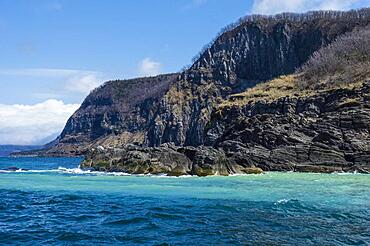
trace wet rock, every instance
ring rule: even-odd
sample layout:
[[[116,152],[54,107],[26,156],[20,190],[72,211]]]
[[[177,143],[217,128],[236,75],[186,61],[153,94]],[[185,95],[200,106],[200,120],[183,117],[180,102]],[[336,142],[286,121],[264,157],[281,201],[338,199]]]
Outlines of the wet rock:
[[[198,148],[193,160],[193,168],[192,173],[199,176],[220,175],[230,175],[230,167],[234,163],[227,159],[223,151],[216,150],[210,147],[202,147]]]
[[[125,148],[113,151],[108,149],[104,152],[96,150],[91,150],[80,167],[92,169],[96,171],[119,172],[124,172],[134,174],[166,174],[170,176],[195,175],[199,176],[220,175],[227,176],[225,175],[240,173],[258,173],[260,169],[246,164],[240,165],[232,158],[228,158],[223,150],[217,150],[211,147],[201,146],[196,148],[192,147],[177,147],[173,146],[151,147],[144,148],[142,147],[126,146]]]
[[[24,169],[13,166],[9,167],[8,167],[2,170],[5,171],[15,172],[18,171],[27,171],[30,169]]]
[[[261,168],[255,167],[249,167],[251,168],[246,168],[242,170],[244,173],[249,174],[262,174],[264,172]]]

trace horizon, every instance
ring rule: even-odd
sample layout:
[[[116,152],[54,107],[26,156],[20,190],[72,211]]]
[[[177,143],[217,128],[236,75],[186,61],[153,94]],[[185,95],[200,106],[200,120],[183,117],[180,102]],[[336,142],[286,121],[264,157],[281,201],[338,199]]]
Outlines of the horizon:
[[[102,3],[98,1],[44,0],[33,3],[21,1],[5,1],[0,3],[0,32],[3,36],[2,40],[3,44],[0,48],[6,59],[0,62],[0,83],[2,87],[0,91],[0,145],[38,145],[47,143],[60,134],[67,120],[79,106],[90,91],[108,80],[123,79],[177,72],[184,66],[191,64],[191,59],[207,44],[213,39],[222,28],[242,17],[253,14],[271,15],[286,12],[302,13],[314,10],[345,10],[369,7],[365,0],[341,1],[298,1],[287,0],[283,1],[269,0],[255,1],[235,0],[232,5],[226,0],[181,0],[177,1],[165,0],[154,3],[148,0],[143,0],[127,3],[113,1]]]

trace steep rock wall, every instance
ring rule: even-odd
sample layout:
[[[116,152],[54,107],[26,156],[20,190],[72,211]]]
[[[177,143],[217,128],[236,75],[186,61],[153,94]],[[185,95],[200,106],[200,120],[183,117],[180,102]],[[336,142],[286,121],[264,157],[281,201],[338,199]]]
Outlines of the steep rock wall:
[[[125,81],[112,81],[97,89],[88,96],[80,108],[69,120],[63,132],[56,142],[50,153],[80,154],[89,147],[98,144],[109,146],[121,145],[131,141],[135,141],[145,146],[158,146],[164,143],[172,142],[177,145],[188,145],[197,146],[205,143],[204,130],[208,123],[215,106],[221,100],[231,94],[252,86],[258,83],[282,74],[290,73],[305,62],[314,51],[331,42],[337,37],[349,31],[370,24],[370,11],[366,9],[361,11],[343,12],[313,12],[306,15],[285,15],[273,17],[256,17],[245,20],[235,27],[227,30],[214,41],[211,46],[205,49],[191,67],[180,74],[164,75],[151,78],[143,78]]]

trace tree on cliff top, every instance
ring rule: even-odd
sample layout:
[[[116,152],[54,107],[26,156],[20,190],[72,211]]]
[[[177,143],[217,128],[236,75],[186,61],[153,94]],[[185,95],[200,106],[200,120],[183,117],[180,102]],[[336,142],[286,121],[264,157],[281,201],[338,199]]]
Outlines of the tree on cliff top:
[[[301,74],[299,86],[303,89],[311,88],[312,89],[316,89],[335,87],[339,85],[359,82],[370,77],[370,26],[358,29],[349,33],[339,37],[336,41],[321,49],[315,52],[307,62],[296,71]]]

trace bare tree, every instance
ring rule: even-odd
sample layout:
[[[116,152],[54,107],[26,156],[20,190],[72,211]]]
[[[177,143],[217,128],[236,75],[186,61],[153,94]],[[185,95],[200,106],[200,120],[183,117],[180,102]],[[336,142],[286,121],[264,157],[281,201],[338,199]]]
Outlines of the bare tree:
[[[217,43],[224,34],[244,25],[255,23],[265,23],[270,24],[282,21],[302,22],[307,21],[318,19],[322,21],[335,19],[348,20],[348,21],[355,20],[357,21],[362,20],[368,20],[370,17],[370,8],[363,8],[363,9],[347,11],[313,11],[305,13],[300,14],[294,13],[285,13],[274,15],[249,15],[241,18],[237,21],[228,25],[221,29],[214,39],[209,43],[205,45],[197,55],[193,57],[192,61],[195,65],[207,50],[211,49],[214,44]]]
[[[300,88],[315,88],[336,86],[340,84],[352,83],[362,79],[369,75],[370,71],[370,26],[367,26],[343,35],[331,44],[315,52],[307,62],[296,71],[301,74]]]

